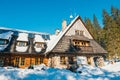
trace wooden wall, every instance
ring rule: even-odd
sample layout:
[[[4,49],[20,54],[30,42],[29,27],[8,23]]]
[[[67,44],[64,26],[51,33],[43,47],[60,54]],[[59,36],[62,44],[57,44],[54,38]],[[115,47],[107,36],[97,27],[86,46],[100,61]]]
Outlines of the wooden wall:
[[[2,63],[3,60],[3,66],[12,66],[22,68],[29,67],[31,65],[38,65],[44,63],[46,65],[48,65],[48,58],[40,55],[29,55],[31,54],[27,55],[23,54],[24,55],[20,54],[22,55],[6,55],[0,56],[0,62]],[[2,60],[2,61],[1,62],[1,60]]]

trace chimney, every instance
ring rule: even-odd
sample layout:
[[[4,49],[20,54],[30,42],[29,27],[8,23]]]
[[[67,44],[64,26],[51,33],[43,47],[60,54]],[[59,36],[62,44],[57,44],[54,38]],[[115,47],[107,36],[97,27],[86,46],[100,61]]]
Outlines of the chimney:
[[[64,31],[67,26],[67,22],[68,21],[64,20],[62,22],[62,31]]]
[[[59,31],[61,30],[57,29],[56,28],[55,35],[57,35],[61,32]]]

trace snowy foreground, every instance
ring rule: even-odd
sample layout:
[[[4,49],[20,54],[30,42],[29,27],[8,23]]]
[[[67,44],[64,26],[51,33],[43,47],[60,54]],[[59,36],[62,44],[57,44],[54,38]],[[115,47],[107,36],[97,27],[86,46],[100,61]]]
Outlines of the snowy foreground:
[[[103,68],[99,68],[86,65],[84,66],[79,68],[78,71],[82,71],[82,73],[75,73],[68,70],[62,69],[58,69],[48,68],[43,65],[36,66],[34,70],[30,69],[23,69],[13,68],[9,69],[5,67],[4,68],[0,68],[0,80],[120,80],[120,63],[114,63],[116,64],[111,64],[104,67]],[[41,70],[41,69],[43,66],[45,70]]]

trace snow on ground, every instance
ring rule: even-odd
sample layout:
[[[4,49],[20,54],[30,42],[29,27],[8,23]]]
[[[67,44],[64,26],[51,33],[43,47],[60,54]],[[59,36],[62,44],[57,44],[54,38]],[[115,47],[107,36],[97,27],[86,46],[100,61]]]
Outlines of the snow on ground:
[[[116,62],[118,63],[110,64],[105,65],[107,66],[102,67],[102,69],[104,69],[108,71],[115,72],[116,72],[120,71],[120,62]]]
[[[62,69],[53,68],[49,68],[43,65],[41,65],[35,66],[34,71],[33,69],[29,69],[25,68],[27,69],[11,68],[10,66],[10,69],[7,69],[7,67],[0,67],[0,80],[120,80],[120,66],[119,68],[120,63],[116,63],[112,65],[108,65],[102,68],[99,68],[86,65],[83,66],[78,68],[77,70],[80,71],[82,71],[82,73],[78,73],[78,72],[75,73],[68,70]],[[111,70],[112,68],[112,72]]]

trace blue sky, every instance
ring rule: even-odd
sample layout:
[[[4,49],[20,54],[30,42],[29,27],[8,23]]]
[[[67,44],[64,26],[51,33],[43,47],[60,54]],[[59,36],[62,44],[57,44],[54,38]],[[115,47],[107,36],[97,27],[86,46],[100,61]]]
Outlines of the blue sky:
[[[52,33],[53,34],[56,29],[61,29],[61,23],[63,19],[65,19],[69,21],[70,19],[69,17],[71,14],[75,16],[76,15],[80,15],[84,20],[84,17],[87,17],[91,19],[92,20],[94,14],[96,15],[100,24],[102,25],[102,10],[105,9],[109,12],[110,12],[111,5],[112,6],[116,7],[120,9],[120,0],[0,0],[0,26],[10,28],[15,28],[20,29],[33,31],[42,32]]]

